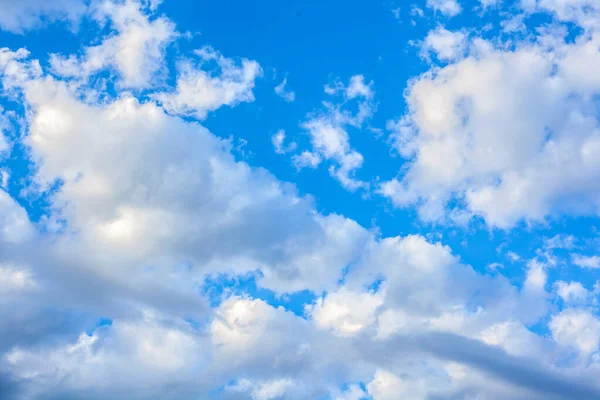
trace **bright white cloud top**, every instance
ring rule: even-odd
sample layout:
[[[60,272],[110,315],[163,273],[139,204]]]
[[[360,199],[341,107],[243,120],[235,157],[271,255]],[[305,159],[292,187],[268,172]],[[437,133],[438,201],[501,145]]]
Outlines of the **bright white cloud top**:
[[[132,0],[3,3],[0,25],[9,45],[0,49],[1,108],[0,169],[0,398],[8,400],[93,399],[330,399],[334,400],[441,399],[600,399],[600,239],[595,228],[600,211],[600,6],[586,1],[521,1],[506,12],[504,2],[431,0],[394,10],[389,25],[411,20],[428,28],[406,46],[420,70],[403,79],[388,69],[381,84],[358,64],[343,72],[323,71],[318,81],[275,68],[270,48],[263,48],[265,60],[237,53],[236,42],[222,49],[196,32],[184,32],[166,3]],[[497,27],[441,25],[451,17],[455,25],[464,13],[501,16]],[[81,40],[70,50],[29,36],[56,29]],[[523,35],[502,30],[505,21],[529,20]],[[256,127],[271,120],[276,128],[251,136]],[[385,98],[393,82],[405,89]],[[212,122],[220,117],[226,121],[243,121],[229,126]],[[295,60],[310,75],[309,61]],[[378,57],[374,65],[386,65],[387,57]],[[403,213],[401,224],[392,214]]]

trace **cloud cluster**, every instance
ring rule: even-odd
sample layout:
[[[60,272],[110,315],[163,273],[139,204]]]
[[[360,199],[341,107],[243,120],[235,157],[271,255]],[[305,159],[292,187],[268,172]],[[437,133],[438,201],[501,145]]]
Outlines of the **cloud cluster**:
[[[584,268],[598,268],[597,256],[578,254],[573,237],[559,236],[546,240],[534,259],[523,260],[514,254],[511,261],[522,266],[524,278],[517,283],[496,272],[488,276],[465,263],[450,247],[420,235],[384,237],[344,216],[319,212],[309,197],[300,196],[294,185],[279,180],[268,171],[234,159],[229,142],[218,138],[200,123],[218,108],[255,100],[254,85],[262,70],[257,61],[230,59],[208,46],[180,59],[173,88],[158,83],[168,45],[180,36],[171,20],[153,15],[155,4],[132,1],[98,3],[88,11],[109,30],[98,46],[86,46],[78,56],[54,56],[46,69],[24,49],[0,50],[0,77],[5,97],[26,109],[19,120],[23,133],[3,146],[21,145],[32,170],[20,195],[0,189],[0,392],[6,399],[169,399],[208,398],[265,400],[323,398],[342,400],[433,399],[547,399],[600,398],[597,376],[600,371],[600,321],[594,310],[599,292],[574,281],[549,281],[550,270],[556,266],[554,252],[566,251],[571,262]],[[417,205],[424,220],[480,215],[492,226],[507,228],[523,219],[541,220],[557,210],[579,213],[597,212],[598,133],[595,103],[598,79],[590,72],[598,60],[597,35],[588,31],[574,41],[541,39],[506,50],[480,40],[471,41],[439,28],[423,43],[448,64],[416,78],[407,92],[408,114],[392,125],[395,147],[410,163],[403,176],[383,184],[380,190],[399,206]],[[299,167],[330,163],[329,173],[349,190],[366,189],[369,183],[354,176],[364,157],[351,146],[347,128],[363,126],[375,111],[373,83],[356,74],[346,84],[336,80],[324,89],[339,102],[327,102],[301,124],[312,146],[293,158]],[[210,281],[249,279],[272,297],[226,291],[210,297]],[[48,202],[42,217],[34,219],[22,204],[27,196],[41,196]],[[278,154],[296,151],[280,130],[271,139]],[[308,298],[296,312],[275,304],[297,294]],[[110,76],[111,91],[99,84],[95,75]],[[556,8],[559,19],[573,20],[571,12]],[[548,328],[548,335],[535,333],[532,326]],[[457,209],[449,213],[447,205],[458,198]]]
[[[366,83],[363,75],[356,75],[351,77],[347,86],[338,80],[325,86],[325,93],[331,96],[342,95],[342,103],[323,102],[324,110],[314,112],[308,115],[306,120],[301,126],[308,133],[312,149],[304,151],[293,156],[292,160],[296,168],[300,169],[308,167],[315,168],[323,161],[329,161],[333,163],[328,169],[331,176],[340,182],[343,187],[350,191],[369,188],[369,183],[356,178],[355,173],[363,164],[364,160],[363,155],[351,147],[348,127],[360,128],[372,115],[375,109],[373,102],[374,92],[372,88],[374,82]],[[353,113],[344,107],[347,102],[357,102],[357,111]]]
[[[517,44],[514,49],[506,49],[480,39],[471,40],[469,55],[462,58],[456,45],[435,46],[445,42],[426,40],[426,45],[434,49],[440,59],[460,58],[448,65],[425,73],[413,81],[407,93],[408,113],[390,125],[396,150],[411,163],[399,176],[382,184],[379,190],[398,206],[416,205],[422,218],[429,221],[479,216],[490,226],[508,229],[521,221],[539,221],[563,213],[577,215],[596,215],[599,211],[598,164],[596,160],[600,142],[600,128],[596,116],[598,109],[595,99],[600,89],[599,82],[593,71],[600,60],[597,50],[600,36],[593,32],[582,34],[573,43],[554,33]],[[431,34],[428,38],[439,37],[439,30]],[[448,209],[448,203],[457,204],[453,209]]]

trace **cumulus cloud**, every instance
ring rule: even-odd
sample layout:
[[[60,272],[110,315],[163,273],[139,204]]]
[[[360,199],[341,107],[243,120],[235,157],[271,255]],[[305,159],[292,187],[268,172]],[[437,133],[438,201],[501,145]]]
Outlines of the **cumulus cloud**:
[[[568,309],[553,317],[549,324],[553,337],[560,345],[569,346],[577,350],[580,355],[588,355],[598,350],[600,339],[600,320],[589,312],[584,310]]]
[[[375,313],[380,306],[383,305],[383,299],[381,295],[370,293],[351,292],[345,289],[338,291],[339,292],[330,293],[325,299],[321,298],[313,305],[309,307],[308,311],[311,315],[317,326],[324,329],[331,329],[337,334],[344,336],[352,336],[375,322]]]
[[[87,79],[91,76],[101,71],[109,68],[114,69],[120,78],[119,84],[123,87],[138,89],[149,87],[163,67],[166,46],[178,35],[174,25],[167,17],[150,18],[149,10],[144,3],[132,0],[128,0],[122,3],[109,1],[100,3],[95,9],[93,14],[98,24],[108,24],[114,33],[105,38],[100,45],[86,47],[80,56],[74,55],[65,56],[58,54],[51,54],[50,62],[55,73],[61,76],[82,79]]]
[[[438,221],[453,216],[445,207],[453,199],[464,205],[463,211],[482,217],[491,227],[508,228],[523,220],[542,221],[558,213],[579,214],[597,214],[599,209],[597,177],[599,165],[594,160],[600,130],[595,115],[595,103],[590,99],[600,88],[594,74],[587,68],[597,63],[598,53],[592,50],[598,44],[598,34],[580,36],[573,44],[560,40],[549,45],[542,42],[522,43],[513,50],[505,50],[478,39],[473,42],[470,54],[447,66],[424,74],[413,82],[407,94],[408,112],[404,117],[390,124],[396,149],[410,162],[401,176],[383,183],[380,190],[398,206],[417,205],[422,219],[430,221]]]
[[[564,302],[569,303],[582,303],[589,299],[590,294],[583,286],[580,282],[569,282],[559,281],[554,284],[556,291],[558,295]]]
[[[173,399],[200,397],[253,400],[327,398],[340,400],[412,398],[563,399],[599,397],[597,356],[600,322],[584,300],[592,296],[580,283],[549,280],[553,250],[574,250],[575,238],[562,235],[544,241],[533,259],[510,258],[523,269],[523,279],[516,283],[499,272],[490,276],[465,263],[450,247],[420,235],[384,236],[344,216],[319,211],[311,199],[265,170],[234,159],[229,142],[218,138],[199,122],[221,107],[254,100],[254,82],[261,72],[257,61],[229,59],[208,46],[195,51],[196,60],[181,58],[173,88],[163,86],[143,96],[123,88],[151,88],[164,63],[164,45],[178,37],[170,20],[152,15],[153,4],[109,2],[97,9],[112,30],[100,41],[103,54],[97,68],[85,67],[91,46],[76,58],[55,59],[47,71],[24,50],[0,50],[0,71],[6,95],[26,108],[15,144],[23,147],[32,171],[22,198],[0,189],[0,314],[6,323],[0,324],[0,391],[35,400],[54,398]],[[574,210],[584,212],[592,201],[592,184],[595,131],[574,128],[596,127],[583,101],[596,95],[592,85],[580,75],[582,66],[562,61],[595,53],[581,40],[543,50],[538,43],[506,51],[481,42],[470,56],[452,55],[449,65],[417,78],[408,93],[410,115],[394,125],[397,149],[412,162],[404,177],[384,184],[397,205],[419,204],[423,216],[443,215],[452,195],[466,202],[466,212],[484,216],[491,225],[508,226],[521,218],[545,217],[554,196],[575,196]],[[330,162],[330,173],[350,190],[368,186],[352,174],[362,165],[362,155],[350,145],[349,128],[361,128],[375,111],[373,83],[356,74],[348,83],[334,82],[325,88],[338,102],[329,102],[302,122],[312,147],[292,156],[297,165],[315,167],[322,162]],[[526,203],[497,200],[493,207],[474,200],[490,187],[501,192],[505,174],[521,178],[530,170],[543,175],[551,167],[564,169],[565,179],[541,193],[525,184],[518,187]],[[96,97],[92,74],[107,68],[115,71],[116,94]],[[258,286],[255,295],[227,287],[212,293],[211,280],[250,280]],[[44,197],[43,216],[33,219],[22,205],[27,195]],[[283,130],[270,138],[277,152],[292,152]],[[279,305],[296,294],[306,299],[295,313]],[[117,61],[121,42],[140,64]],[[552,308],[554,291],[568,306],[563,311]],[[589,166],[581,181],[568,169]],[[572,262],[590,268],[594,262],[577,255]],[[551,335],[537,335],[531,328],[546,324]],[[573,152],[557,153],[554,146],[573,147]],[[491,122],[513,124],[503,131]],[[546,132],[534,116],[556,132]],[[545,185],[538,178],[529,185]]]
[[[429,32],[422,45],[422,51],[424,56],[426,57],[431,53],[435,54],[440,61],[452,61],[461,58],[466,49],[466,34],[462,32],[451,32],[442,27],[439,27]]]
[[[225,57],[210,47],[205,47],[193,53],[200,58],[200,63],[195,63],[191,60],[184,60],[179,63],[178,68],[177,87],[171,92],[157,94],[155,97],[170,114],[193,116],[199,119],[204,119],[209,111],[213,111],[225,105],[232,106],[242,102],[254,102],[253,90],[256,79],[262,75],[262,70],[257,62],[244,59],[239,66],[231,59]],[[216,76],[203,69],[203,64],[214,62],[220,71]]]

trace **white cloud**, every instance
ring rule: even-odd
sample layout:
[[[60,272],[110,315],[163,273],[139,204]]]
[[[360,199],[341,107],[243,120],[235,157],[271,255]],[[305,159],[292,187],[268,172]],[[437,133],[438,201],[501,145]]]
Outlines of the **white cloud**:
[[[318,327],[324,329],[331,329],[337,334],[343,336],[351,336],[372,325],[375,321],[375,313],[379,307],[383,305],[383,298],[380,294],[351,292],[343,288],[342,290],[328,294],[326,298],[319,298],[316,303],[307,310]]]
[[[108,68],[114,68],[119,76],[121,87],[140,89],[149,87],[164,66],[164,59],[166,46],[178,36],[175,26],[170,20],[165,17],[152,18],[142,2],[134,0],[128,0],[123,3],[108,1],[101,3],[94,14],[99,24],[104,24],[107,20],[114,33],[104,39],[100,45],[85,48],[81,56],[71,55],[67,57],[56,54],[51,55],[50,62],[55,73],[64,77],[72,77],[86,80],[92,75]]]
[[[430,71],[414,81],[407,94],[409,113],[391,125],[396,148],[410,162],[402,176],[383,183],[380,191],[398,206],[417,205],[423,220],[442,220],[450,215],[445,205],[453,198],[466,205],[466,211],[484,218],[491,227],[508,228],[523,220],[542,221],[558,213],[595,214],[599,211],[597,177],[600,166],[591,156],[600,142],[600,129],[589,102],[590,96],[600,90],[600,83],[590,69],[598,56],[588,49],[600,40],[600,35],[588,39],[582,36],[574,43],[560,43],[547,49],[543,43],[524,44],[511,51],[496,49],[489,43],[476,39],[470,56],[438,70]]]
[[[320,155],[316,153],[308,151],[303,151],[302,153],[292,156],[292,162],[295,167],[299,170],[308,167],[313,169],[318,167],[322,160]]]
[[[576,254],[572,256],[572,263],[582,268],[595,269],[600,269],[600,256],[585,256]]]
[[[530,12],[539,11],[552,13],[558,20],[573,22],[588,30],[597,30],[600,19],[600,6],[597,1],[589,0],[522,0],[521,5],[526,11]]]
[[[451,17],[455,16],[461,13],[462,9],[460,5],[457,0],[427,0],[427,6],[435,11],[440,13],[446,16]]]
[[[9,0],[1,0],[0,5],[2,12],[0,15],[0,28],[7,31],[15,33],[23,33],[29,30],[41,27],[49,22],[61,21],[65,21],[74,27],[78,24],[79,20],[86,11],[86,3],[82,0],[55,0],[51,1],[37,0],[21,0],[17,1]]]
[[[335,163],[329,167],[329,174],[339,181],[343,187],[350,191],[355,191],[359,189],[368,189],[369,184],[356,178],[355,172],[362,167],[364,160],[362,154],[351,148],[348,127],[360,128],[366,120],[372,116],[375,107],[372,102],[374,95],[372,88],[373,82],[366,84],[363,75],[352,76],[347,87],[340,80],[325,86],[325,92],[331,96],[342,92],[345,102],[337,105],[324,101],[325,111],[309,114],[308,119],[302,125],[310,137],[312,148],[310,152],[305,151],[299,155],[291,157],[296,168],[310,167],[314,168],[323,160],[329,160]],[[343,109],[346,102],[356,100],[358,104],[358,110],[355,115]]]
[[[285,138],[286,140],[286,135],[284,130],[279,130],[270,138],[277,154],[284,154],[295,150],[297,146],[295,142],[290,142],[288,146],[284,146]]]
[[[327,217],[311,214],[312,206],[308,199],[297,198],[294,187],[277,181],[265,171],[253,170],[243,163],[237,163],[227,151],[228,142],[219,140],[202,127],[167,115],[153,103],[142,104],[127,96],[106,105],[92,106],[78,102],[63,84],[52,80],[29,82],[26,96],[32,107],[31,132],[27,139],[33,158],[39,167],[36,178],[43,189],[59,178],[63,181],[61,189],[52,198],[55,217],[66,221],[68,230],[79,232],[77,241],[102,253],[108,252],[133,268],[138,263],[160,263],[167,270],[172,263],[191,262],[206,271],[246,272],[265,267],[263,283],[276,290],[295,291],[306,285],[327,286],[335,282],[340,272],[334,265],[344,265],[367,235],[365,230],[352,221],[334,215]],[[288,220],[298,220],[293,230],[279,218],[273,218],[278,212]],[[125,270],[122,265],[112,272],[120,276]],[[253,242],[262,249],[256,254]],[[260,235],[253,231],[260,226]],[[310,268],[305,265],[310,258]]]
[[[488,270],[489,269],[496,272],[497,271],[504,268],[504,265],[500,263],[492,263],[487,266]]]
[[[50,394],[57,398],[91,397],[117,399],[214,396],[223,399],[332,398],[340,400],[418,398],[544,399],[551,395],[564,399],[598,397],[594,353],[598,346],[598,319],[586,310],[568,310],[551,317],[552,338],[537,336],[526,327],[547,321],[550,260],[540,261],[555,247],[569,248],[569,237],[559,236],[546,241],[537,258],[528,262],[525,280],[514,286],[500,274],[486,275],[463,263],[450,248],[420,236],[383,237],[340,215],[319,213],[310,198],[300,197],[294,186],[278,180],[266,170],[235,161],[228,141],[219,139],[197,122],[187,122],[174,113],[200,118],[219,107],[251,99],[253,79],[237,79],[233,96],[223,95],[224,70],[231,68],[232,76],[244,76],[244,67],[205,47],[197,52],[203,63],[190,72],[202,76],[206,62],[220,67],[220,74],[201,77],[215,97],[199,101],[191,94],[175,100],[182,91],[164,92],[173,103],[160,105],[121,91],[97,103],[85,84],[43,75],[38,63],[26,61],[27,52],[0,51],[0,65],[4,84],[27,110],[25,135],[19,139],[34,166],[32,193],[47,196],[47,214],[37,223],[30,222],[26,211],[6,192],[0,191],[0,287],[11,287],[9,296],[0,296],[0,314],[8,323],[0,324],[0,367],[8,385],[17,380],[20,397],[36,399]],[[332,85],[332,94],[341,96],[343,105],[328,105],[305,121],[313,149],[299,154],[312,166],[324,159],[332,163],[331,173],[346,186],[363,159],[350,145],[348,127],[360,128],[374,110],[372,85],[357,75],[346,85]],[[284,304],[288,294],[297,292],[316,297],[303,317],[244,293],[232,295],[227,282],[222,293],[211,293],[205,279],[255,279],[260,291],[270,288]],[[469,66],[475,70],[487,62],[505,75],[513,71],[486,53]],[[436,126],[435,114],[450,112],[442,100],[432,118],[418,122],[442,137],[446,128]],[[471,170],[446,190],[469,192],[467,186],[481,177]],[[562,365],[574,347],[583,355],[581,365]],[[567,300],[581,292],[574,285],[556,285]],[[493,110],[497,100],[480,96],[475,104]],[[284,132],[272,139],[276,148],[286,149]],[[350,114],[341,107],[353,99],[360,111]],[[445,95],[447,82],[438,82],[442,92],[433,89],[428,96]],[[536,75],[531,65],[509,64],[528,70],[523,79]],[[113,325],[97,327],[100,316],[110,317]],[[451,177],[462,172],[446,166],[439,168]],[[203,289],[209,291],[212,308],[207,304]],[[35,286],[35,297],[23,289]]]
[[[421,389],[406,382],[386,370],[378,369],[372,381],[368,383],[367,390],[374,400],[394,400],[399,398],[409,398],[417,400],[426,398],[426,394]]]
[[[20,379],[34,379],[38,385],[28,387],[28,396],[37,397],[51,392],[60,395],[63,390],[71,390],[75,392],[94,391],[107,394],[109,398],[119,393],[126,393],[132,385],[138,386],[137,395],[149,395],[170,382],[192,378],[191,368],[202,366],[203,359],[201,348],[203,340],[184,326],[172,326],[164,325],[152,317],[147,317],[140,321],[115,321],[109,329],[97,329],[91,336],[83,332],[74,343],[61,343],[43,348],[29,350],[16,347],[9,351],[4,357],[14,376]]]
[[[585,302],[589,298],[590,294],[582,285],[580,282],[570,282],[558,281],[554,283],[554,287],[558,296],[566,303],[580,303]]]
[[[555,249],[564,249],[571,250],[575,245],[576,238],[571,235],[558,234],[550,238],[544,238],[543,243],[543,250],[547,251]]]
[[[286,90],[287,80],[287,78],[284,78],[282,82],[274,88],[276,94],[282,98],[287,102],[291,102],[295,101],[295,92],[293,91]]]
[[[518,322],[511,320],[492,325],[481,332],[480,337],[482,341],[490,345],[500,347],[510,354],[537,358],[540,353],[544,351],[544,344],[540,341],[538,336],[530,331],[522,324]]]
[[[440,61],[451,61],[459,59],[462,57],[466,50],[467,38],[465,33],[459,31],[455,32],[451,32],[440,26],[434,30],[430,31],[424,41],[422,47],[422,52],[424,56],[428,56],[429,53],[434,53]]]
[[[347,86],[339,80],[335,80],[335,81],[324,86],[324,92],[329,95],[334,95],[340,93],[342,93],[345,98],[349,100],[357,98],[362,98],[366,100],[370,100],[374,97],[373,82],[365,83],[365,79],[364,76],[359,74],[351,77]]]
[[[355,171],[361,167],[363,163],[363,156],[356,151],[351,149],[349,142],[349,136],[343,125],[339,125],[327,116],[322,116],[305,122],[302,126],[310,136],[313,149],[313,154],[316,153],[325,159],[334,159],[339,165],[339,167],[330,167],[330,174],[334,177],[339,180],[343,187],[351,191],[366,187],[366,183],[356,179],[352,175]],[[315,161],[301,156],[303,158],[297,161]],[[296,162],[297,167],[305,164],[300,162]]]
[[[262,71],[258,63],[244,58],[239,66],[231,59],[225,57],[210,47],[204,47],[194,53],[201,58],[200,64],[195,64],[190,60],[181,61],[178,66],[177,85],[175,91],[157,94],[155,97],[170,114],[194,116],[199,119],[204,119],[209,111],[213,111],[225,105],[234,106],[242,102],[254,102],[253,90],[256,79],[262,75]],[[216,76],[202,69],[206,62],[216,62],[221,72]]]
[[[363,75],[356,75],[351,77],[348,85],[345,89],[345,95],[348,99],[352,99],[356,98],[361,97],[367,100],[371,100],[374,96],[374,93],[372,89],[373,81],[366,85],[365,80]]]
[[[484,9],[486,8],[495,6],[501,3],[503,1],[501,0],[479,0],[479,1]]]
[[[564,346],[570,346],[578,350],[581,355],[588,355],[598,350],[600,339],[600,321],[586,310],[567,309],[553,316],[549,324],[553,339],[558,343]]]
[[[294,386],[294,382],[288,378],[278,379],[270,381],[260,382],[253,382],[246,380],[239,381],[234,385],[227,386],[226,390],[234,392],[250,392],[252,400],[271,400],[283,398],[290,387]]]

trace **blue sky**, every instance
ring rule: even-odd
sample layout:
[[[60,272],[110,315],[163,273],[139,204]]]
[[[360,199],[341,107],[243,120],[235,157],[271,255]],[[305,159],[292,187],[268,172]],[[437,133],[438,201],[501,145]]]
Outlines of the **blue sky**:
[[[600,399],[600,314],[600,242],[597,230],[600,212],[600,79],[600,6],[593,0],[482,0],[254,2],[236,1],[77,0],[0,2],[4,10],[0,18],[0,316],[0,394],[2,399],[304,399]]]

